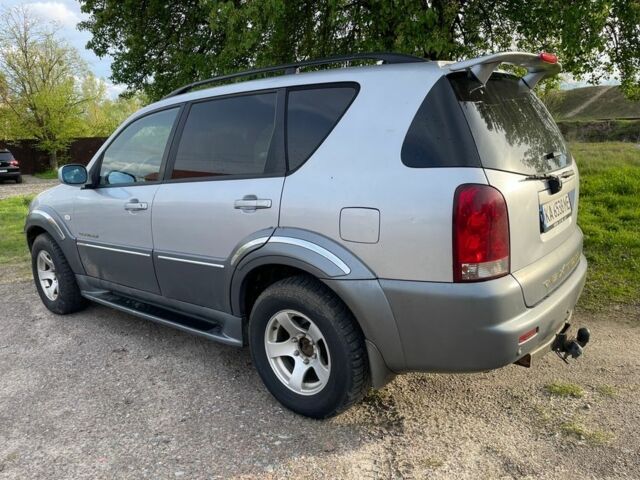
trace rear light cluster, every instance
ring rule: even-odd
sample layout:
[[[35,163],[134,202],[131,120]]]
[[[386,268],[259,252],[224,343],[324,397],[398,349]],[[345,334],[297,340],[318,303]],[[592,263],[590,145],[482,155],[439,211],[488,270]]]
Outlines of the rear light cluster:
[[[501,193],[496,189],[490,186],[477,184],[466,184],[458,187],[455,192],[453,214],[453,264],[454,281],[461,282],[486,280],[503,276],[509,273],[510,262],[509,223],[506,203]]]
[[[543,52],[539,54],[539,58],[546,63],[555,64],[559,61],[556,55],[551,53],[545,52]]]
[[[18,161],[14,159],[15,160],[12,160],[8,163],[12,166],[17,167],[19,166],[19,162]]]

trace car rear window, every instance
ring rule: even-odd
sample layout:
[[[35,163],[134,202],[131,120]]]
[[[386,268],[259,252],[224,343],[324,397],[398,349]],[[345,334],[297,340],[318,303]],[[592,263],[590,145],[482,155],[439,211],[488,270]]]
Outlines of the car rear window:
[[[287,99],[287,145],[289,170],[293,171],[300,167],[313,153],[330,133],[353,101],[358,91],[358,85],[351,83],[346,84],[335,84],[331,86],[313,86],[290,90]]]
[[[8,151],[0,151],[0,161],[9,161],[14,159],[13,155]]]
[[[418,110],[410,126],[402,146],[401,155],[402,162],[408,167],[419,168],[452,167],[481,167],[480,161],[476,147],[465,118],[457,104],[457,100],[446,77],[441,77],[429,91]]]
[[[478,150],[483,167],[524,174],[538,174],[550,172],[564,167],[571,163],[571,159],[560,131],[542,102],[534,94],[518,77],[503,73],[494,73],[485,86],[468,74],[462,72],[448,77],[470,128]]]

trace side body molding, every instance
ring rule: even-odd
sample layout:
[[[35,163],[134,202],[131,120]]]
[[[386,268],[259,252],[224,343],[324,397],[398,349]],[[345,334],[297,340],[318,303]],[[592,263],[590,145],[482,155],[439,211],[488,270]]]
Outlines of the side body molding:
[[[28,239],[30,233],[36,228],[45,230],[57,243],[61,248],[71,268],[75,274],[85,274],[84,268],[80,260],[76,243],[76,239],[71,233],[62,219],[55,210],[45,205],[39,205],[31,211],[26,218],[24,230]]]
[[[362,261],[340,244],[319,234],[305,230],[292,228],[277,228],[270,237],[264,238],[258,235],[243,242],[236,250],[242,249],[245,243],[253,242],[252,249],[248,249],[241,258],[237,258],[229,284],[231,315],[243,316],[242,295],[245,280],[253,270],[264,265],[275,264],[295,267],[317,277],[337,294],[346,304],[354,314],[366,338],[374,387],[381,387],[393,377],[393,371],[401,371],[405,364],[403,351],[398,330],[392,311],[376,276]]]

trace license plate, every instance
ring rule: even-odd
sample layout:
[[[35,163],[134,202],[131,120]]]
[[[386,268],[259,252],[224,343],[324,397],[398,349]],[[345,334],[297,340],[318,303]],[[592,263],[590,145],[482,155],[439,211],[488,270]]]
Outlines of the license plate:
[[[571,216],[572,212],[572,208],[569,196],[569,194],[565,194],[559,198],[543,204],[540,207],[541,232],[543,233],[548,231],[557,226]]]
[[[9,171],[5,169],[0,169],[0,173],[6,173]]]

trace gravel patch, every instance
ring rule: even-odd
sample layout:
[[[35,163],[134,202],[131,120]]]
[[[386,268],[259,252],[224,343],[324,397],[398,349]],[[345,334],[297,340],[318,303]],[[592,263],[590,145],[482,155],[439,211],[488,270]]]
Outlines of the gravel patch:
[[[576,314],[576,323],[590,326],[593,340],[582,359],[568,366],[550,354],[531,369],[512,366],[493,372],[470,375],[439,375],[413,374],[399,377],[383,390],[370,394],[362,404],[329,421],[313,421],[284,410],[265,390],[251,364],[249,352],[214,343],[96,305],[80,313],[64,317],[51,314],[41,304],[31,283],[0,285],[3,318],[0,324],[0,479],[96,478],[383,478],[640,478],[640,308],[622,308],[595,316]],[[580,397],[553,395],[546,386],[555,382],[579,385],[583,393]]]
[[[31,175],[23,175],[23,184],[17,184],[12,181],[6,181],[0,182],[0,200],[15,196],[34,196],[60,183],[57,179],[40,179]]]

